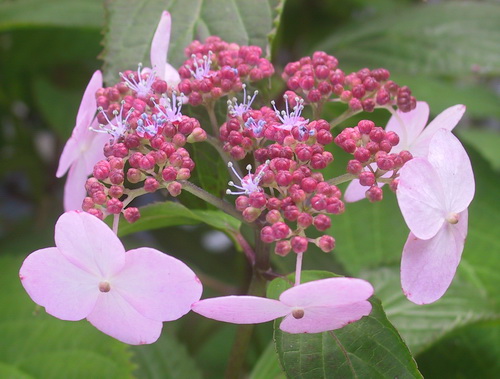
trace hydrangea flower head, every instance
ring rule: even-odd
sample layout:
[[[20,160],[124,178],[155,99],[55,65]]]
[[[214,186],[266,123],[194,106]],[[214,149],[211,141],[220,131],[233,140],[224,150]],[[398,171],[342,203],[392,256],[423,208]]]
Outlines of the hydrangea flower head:
[[[357,321],[371,312],[372,307],[368,299],[373,293],[373,287],[364,280],[352,278],[329,278],[301,284],[284,291],[277,300],[260,297],[248,296],[230,296],[206,299],[194,303],[192,308],[194,312],[215,320],[239,324],[250,324],[266,322],[285,316],[280,325],[280,329],[289,333],[318,333],[341,328],[350,323]]]
[[[401,267],[401,278],[403,290],[409,299],[418,304],[430,303],[440,298],[450,285],[461,257],[467,232],[467,209],[474,195],[475,185],[471,164],[466,152],[456,137],[449,131],[443,129],[436,132],[430,143],[428,158],[416,158],[406,163],[400,171],[397,199],[404,218],[411,231],[404,248]]]
[[[309,119],[305,120],[301,115],[302,111],[304,108],[303,102],[304,103],[303,99],[296,99],[296,104],[290,112],[290,108],[287,93],[283,97],[285,101],[285,110],[281,111],[281,112],[277,110],[276,106],[274,101],[271,102],[275,111],[276,115],[281,122],[281,124],[274,125],[276,128],[290,131],[295,126],[299,127],[304,126],[308,123]]]
[[[146,344],[155,342],[160,337],[163,321],[176,320],[188,312],[192,303],[200,299],[202,288],[201,283],[193,272],[182,262],[157,250],[145,247],[126,251],[120,241],[107,225],[95,217],[86,213],[72,211],[62,215],[56,223],[55,232],[56,246],[35,251],[26,258],[20,270],[20,276],[23,286],[34,301],[45,308],[47,313],[64,320],[77,321],[85,318],[100,331],[128,344]]]
[[[95,133],[89,129],[89,126],[97,126],[97,122],[95,118],[97,107],[95,96],[96,91],[101,88],[103,84],[102,75],[101,71],[96,71],[93,75],[86,88],[79,108],[74,129],[62,152],[56,174],[58,178],[62,177],[69,169],[69,172],[64,191],[64,207],[66,211],[71,210],[82,210],[82,202],[86,194],[85,185],[88,175],[92,173],[93,168],[96,163],[104,158],[103,147],[108,141],[108,136],[101,134]]]

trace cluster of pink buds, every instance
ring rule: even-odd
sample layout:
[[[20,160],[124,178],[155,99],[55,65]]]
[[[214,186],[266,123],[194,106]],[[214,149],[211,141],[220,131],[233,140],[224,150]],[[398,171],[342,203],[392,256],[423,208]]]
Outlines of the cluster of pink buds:
[[[262,216],[269,225],[263,227],[261,231],[261,239],[267,243],[276,242],[275,252],[280,255],[285,256],[292,250],[297,253],[305,252],[310,242],[315,244],[326,252],[333,250],[335,243],[334,237],[326,235],[313,239],[307,237],[305,231],[311,226],[322,232],[326,231],[331,225],[331,220],[328,214],[341,214],[344,210],[344,203],[340,200],[341,192],[337,187],[325,182],[322,174],[312,170],[324,168],[333,161],[333,156],[318,143],[310,145],[300,143],[289,146],[283,146],[279,144],[273,144],[261,149],[259,153],[260,158],[267,158],[266,162],[257,168],[255,176],[250,173],[251,167],[246,167],[249,171],[248,175],[241,179],[241,186],[236,186],[230,181],[230,185],[237,187],[240,191],[234,192],[228,190],[228,194],[237,194],[241,195],[236,199],[236,208],[242,212],[245,221],[252,222]],[[264,188],[269,188],[269,194],[264,192]]]
[[[253,98],[247,97],[247,103],[238,104],[235,99],[229,102],[228,120],[220,128],[220,139],[224,142],[223,147],[235,160],[241,160],[250,152],[255,151],[256,159],[262,162],[269,158],[265,154],[267,142],[272,141],[285,146],[293,146],[299,143],[310,145],[318,144],[324,146],[332,142],[333,137],[330,131],[330,124],[324,120],[317,120],[310,122],[301,116],[304,101],[291,91],[287,91],[284,96],[285,110],[279,111],[274,100],[272,103],[274,110],[266,106],[256,110],[250,108]],[[303,161],[310,160],[308,149],[302,151]],[[318,165],[315,158],[313,165]]]
[[[320,51],[314,53],[312,57],[303,57],[298,61],[287,64],[282,75],[289,88],[305,98],[309,103],[320,105],[329,100],[332,95],[336,95],[342,102],[347,103],[352,111],[373,111],[375,107],[397,105],[401,111],[408,112],[415,108],[416,100],[411,94],[411,90],[407,86],[401,87],[389,79],[390,75],[388,70],[382,68],[372,70],[365,68],[347,75],[338,67],[338,60],[334,57]]]
[[[350,128],[345,128],[334,140],[336,144],[348,153],[353,155],[354,159],[350,160],[347,165],[347,172],[354,175],[358,176],[360,185],[369,187],[366,193],[366,197],[372,202],[381,201],[383,196],[382,190],[377,184],[377,180],[383,176],[390,184],[391,187],[395,192],[397,185],[396,173],[406,162],[412,159],[412,155],[409,151],[405,150],[398,153],[390,153],[393,147],[399,144],[399,137],[396,133],[391,131],[387,132],[381,127],[376,127],[372,121],[366,120],[361,120],[356,127]],[[386,173],[390,174],[388,179]]]
[[[179,69],[179,74],[182,79],[178,86],[179,90],[188,97],[188,102],[192,105],[211,104],[214,100],[231,93],[236,93],[242,90],[244,82],[254,82],[271,76],[274,72],[274,67],[268,60],[262,57],[262,49],[257,46],[240,46],[234,43],[223,42],[219,37],[214,36],[206,39],[205,44],[195,40],[186,48],[185,53],[188,58]]]
[[[114,86],[100,89],[96,94],[99,111],[97,118],[100,123],[99,127],[93,131],[110,134],[110,141],[104,147],[105,159],[95,163],[92,177],[87,180],[86,187],[88,196],[82,201],[84,210],[102,219],[110,214],[122,214],[130,222],[135,222],[140,216],[138,209],[133,207],[125,208],[136,196],[145,193],[151,193],[161,188],[166,188],[171,196],[178,196],[181,192],[182,186],[178,180],[188,180],[195,165],[188,151],[183,147],[188,143],[201,142],[207,138],[206,132],[201,128],[198,120],[181,114],[182,98],[169,90],[166,82],[154,77],[154,71],[142,74],[140,65],[137,72],[127,72],[121,75],[122,81]],[[170,91],[171,99],[167,96]]]

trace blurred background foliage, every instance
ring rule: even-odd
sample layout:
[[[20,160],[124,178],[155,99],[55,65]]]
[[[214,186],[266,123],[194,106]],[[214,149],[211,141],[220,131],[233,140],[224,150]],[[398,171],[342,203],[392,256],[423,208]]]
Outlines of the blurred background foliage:
[[[279,16],[274,7],[283,7],[280,22],[270,50],[278,73],[285,64],[320,49],[336,56],[345,73],[365,67],[389,69],[395,82],[410,86],[417,99],[429,102],[433,116],[453,104],[464,103],[468,111],[455,130],[471,155],[477,183],[477,196],[471,207],[470,232],[459,274],[448,294],[438,303],[423,307],[412,306],[400,293],[397,267],[407,231],[393,197],[388,193],[382,204],[352,204],[344,216],[334,220],[333,233],[339,242],[335,256],[316,254],[305,260],[306,268],[321,268],[371,279],[389,318],[399,330],[415,356],[421,372],[428,378],[492,378],[500,376],[499,274],[500,245],[498,241],[500,168],[500,5],[497,1],[333,0],[264,1],[273,18]],[[165,324],[164,333],[156,345],[130,348],[97,332],[85,322],[61,323],[35,307],[17,280],[18,268],[26,255],[39,248],[52,246],[54,222],[62,212],[63,179],[54,178],[60,153],[72,130],[81,96],[91,74],[105,64],[107,79],[117,74],[110,69],[134,69],[136,63],[147,58],[147,49],[161,9],[173,5],[174,1],[26,0],[0,0],[0,337],[0,377],[17,378],[117,377],[164,378],[221,378],[236,329],[231,325],[213,322],[191,314],[177,322]],[[218,231],[191,218],[181,227],[165,221],[169,227],[153,232],[138,232],[124,238],[128,248],[146,244],[181,258],[198,271],[205,284],[205,296],[243,291],[250,273],[241,253]],[[185,40],[181,40],[180,20],[193,20],[190,37],[204,38],[210,30],[221,30],[222,37],[230,40],[232,33],[262,45],[272,26],[268,23],[248,28],[239,34],[230,19],[218,29],[210,22],[227,3],[223,0],[189,0],[174,16],[171,60],[179,64]],[[246,363],[249,369],[258,361],[251,378],[281,377],[276,356],[270,347],[272,325],[259,325]],[[131,20],[147,32],[141,46],[124,49],[135,24]],[[379,111],[361,115],[383,126],[390,115]],[[292,271],[293,263],[290,258],[275,261],[278,272]],[[203,22],[190,10],[202,6]],[[333,105],[325,111],[331,118],[339,112]],[[342,154],[333,171],[343,171]],[[186,195],[183,203],[201,206]],[[201,156],[211,156],[208,149],[195,152]],[[358,226],[369,225],[367,236]],[[243,7],[245,0],[234,2]],[[210,178],[196,177],[201,182]]]

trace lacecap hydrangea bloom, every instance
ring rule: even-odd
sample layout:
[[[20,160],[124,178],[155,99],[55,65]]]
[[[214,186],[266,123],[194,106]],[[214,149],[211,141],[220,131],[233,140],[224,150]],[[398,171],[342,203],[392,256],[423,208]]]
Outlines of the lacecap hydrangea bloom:
[[[190,311],[191,304],[200,299],[202,291],[201,283],[193,271],[182,262],[155,249],[144,247],[126,251],[118,238],[106,224],[92,215],[82,212],[71,211],[62,215],[57,222],[55,228],[55,240],[56,246],[37,250],[27,257],[20,270],[20,278],[24,287],[34,302],[44,307],[48,313],[63,320],[76,321],[85,318],[99,330],[125,343],[135,345],[152,343],[159,339],[164,321],[176,320]]]

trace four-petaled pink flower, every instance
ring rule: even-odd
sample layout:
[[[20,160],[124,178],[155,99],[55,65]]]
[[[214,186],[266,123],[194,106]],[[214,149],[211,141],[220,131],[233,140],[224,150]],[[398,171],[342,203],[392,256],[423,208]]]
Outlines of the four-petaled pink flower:
[[[417,304],[426,304],[438,300],[446,291],[454,276],[461,257],[467,232],[468,213],[467,209],[474,195],[475,187],[474,178],[470,161],[462,145],[450,131],[442,129],[436,132],[430,142],[427,158],[416,158],[406,163],[401,170],[397,194],[398,202],[405,220],[411,232],[404,247],[401,266],[401,281],[403,290],[408,299]]]
[[[428,153],[429,143],[436,132],[440,129],[453,130],[462,117],[466,109],[465,105],[459,104],[448,108],[435,117],[433,121],[426,126],[429,116],[429,107],[427,103],[420,101],[414,110],[405,113],[398,110],[397,115],[390,118],[386,127],[386,132],[394,132],[400,137],[400,142],[392,148],[391,153],[398,153],[404,150],[411,152],[414,157],[426,157]],[[345,192],[344,199],[348,202],[355,202],[365,198],[366,187],[360,185],[357,179],[350,183]],[[374,163],[371,168],[376,169]],[[393,172],[389,172],[389,177]]]
[[[165,81],[171,86],[177,85],[180,81],[180,77],[178,71],[171,65],[167,62],[167,58],[171,34],[171,17],[169,12],[163,10],[161,18],[154,35],[151,46],[150,57],[152,68],[156,74],[156,76]]]
[[[88,128],[93,127],[97,127],[98,123],[95,117],[97,110],[97,106],[95,96],[96,91],[101,88],[103,84],[101,71],[96,71],[93,75],[85,91],[77,114],[76,123],[71,136],[67,142],[60,158],[59,165],[56,175],[59,179],[69,170],[64,191],[64,207],[66,211],[73,210],[81,210],[83,201],[86,195],[85,185],[88,175],[92,173],[94,165],[99,161],[104,159],[103,147],[109,140],[109,136],[100,133],[96,133]]]
[[[202,285],[194,273],[182,262],[155,249],[142,247],[125,252],[123,245],[109,227],[97,218],[86,213],[73,211],[62,215],[57,222],[55,228],[55,238],[56,246],[35,251],[26,258],[20,270],[20,276],[23,286],[34,301],[45,308],[48,313],[60,319],[75,321],[85,318],[99,330],[123,342],[130,344],[145,344],[155,342],[161,334],[162,322],[178,319],[189,311],[192,303],[200,299],[202,291]]]
[[[361,279],[349,278],[329,278],[300,284],[285,291],[280,295],[279,300],[250,296],[230,296],[206,299],[194,303],[192,309],[203,316],[220,321],[241,324],[250,324],[266,322],[285,316],[280,325],[280,329],[289,333],[317,333],[341,328],[350,323],[357,321],[371,312],[372,306],[367,299],[374,293],[371,284]]]

